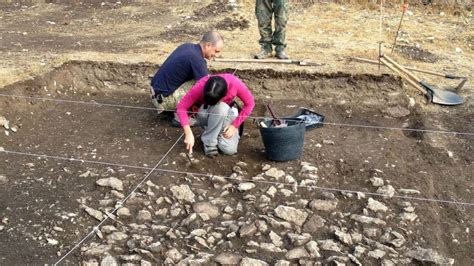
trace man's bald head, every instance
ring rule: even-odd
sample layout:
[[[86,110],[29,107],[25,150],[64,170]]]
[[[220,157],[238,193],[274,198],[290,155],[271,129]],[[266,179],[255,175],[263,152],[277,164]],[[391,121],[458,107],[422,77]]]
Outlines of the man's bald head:
[[[218,32],[214,31],[210,31],[208,32],[207,32],[202,36],[201,43],[205,44],[206,43],[211,43],[211,44],[215,45],[219,42],[223,42],[223,38],[222,37]]]
[[[200,44],[203,52],[203,56],[207,59],[210,59],[214,57],[219,53],[220,53],[224,46],[224,42],[222,37],[218,32],[212,31],[210,31],[205,33],[202,37]]]

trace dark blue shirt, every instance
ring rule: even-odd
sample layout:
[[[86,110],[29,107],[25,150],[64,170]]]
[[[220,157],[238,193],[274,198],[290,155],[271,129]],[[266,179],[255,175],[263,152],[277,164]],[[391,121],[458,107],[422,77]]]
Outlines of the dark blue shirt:
[[[201,48],[199,44],[185,43],[176,48],[161,66],[153,78],[151,84],[156,94],[162,94],[165,96],[171,95],[178,88],[184,83],[191,80],[198,80],[208,74],[207,64],[203,56]]]

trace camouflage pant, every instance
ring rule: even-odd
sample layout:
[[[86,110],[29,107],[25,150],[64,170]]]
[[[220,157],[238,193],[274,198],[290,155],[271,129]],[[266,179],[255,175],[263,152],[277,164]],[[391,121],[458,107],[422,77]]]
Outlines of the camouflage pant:
[[[181,99],[191,88],[195,83],[195,82],[196,81],[193,80],[186,82],[179,87],[173,94],[168,96],[169,97],[162,97],[163,102],[159,103],[156,98],[152,97],[152,101],[153,105],[157,108],[158,115],[164,111],[175,111],[178,103]],[[154,91],[152,87],[151,90],[151,94],[154,95]]]
[[[286,26],[288,19],[288,0],[256,0],[256,6],[255,11],[258,22],[258,26],[261,38],[260,37],[259,43],[263,48],[268,50],[272,49],[272,45],[276,46],[276,51],[282,51],[286,46],[285,40],[286,30]],[[275,23],[275,29],[276,30],[272,31],[272,16],[274,17]]]

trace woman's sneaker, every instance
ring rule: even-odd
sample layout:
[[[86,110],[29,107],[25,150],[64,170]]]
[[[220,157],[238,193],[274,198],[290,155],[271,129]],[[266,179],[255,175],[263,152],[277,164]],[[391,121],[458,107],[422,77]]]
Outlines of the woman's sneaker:
[[[218,150],[217,146],[209,146],[205,144],[204,145],[204,149],[205,155],[209,157],[213,157],[218,155]]]

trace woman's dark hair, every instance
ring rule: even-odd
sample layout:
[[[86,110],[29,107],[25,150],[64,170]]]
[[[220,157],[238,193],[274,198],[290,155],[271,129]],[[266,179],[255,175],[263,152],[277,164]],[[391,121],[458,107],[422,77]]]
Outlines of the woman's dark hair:
[[[205,84],[204,89],[204,108],[215,105],[226,95],[227,91],[227,83],[225,79],[219,76],[211,76]]]

